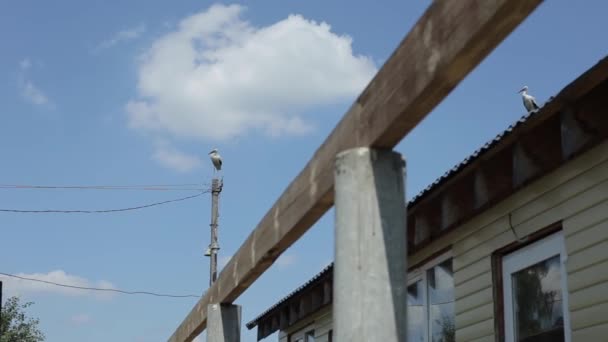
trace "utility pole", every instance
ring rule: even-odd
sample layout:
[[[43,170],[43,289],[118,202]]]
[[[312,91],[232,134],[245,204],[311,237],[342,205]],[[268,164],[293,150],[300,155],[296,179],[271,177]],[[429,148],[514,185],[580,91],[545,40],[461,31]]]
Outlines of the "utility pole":
[[[211,218],[211,222],[210,226],[211,234],[210,244],[206,254],[208,256],[210,256],[210,268],[209,287],[213,284],[217,278],[217,257],[219,249],[220,249],[218,241],[218,219],[219,215],[218,210],[219,198],[219,194],[221,193],[223,185],[223,181],[217,178],[213,178],[212,181],[212,190],[211,188],[212,195]]]

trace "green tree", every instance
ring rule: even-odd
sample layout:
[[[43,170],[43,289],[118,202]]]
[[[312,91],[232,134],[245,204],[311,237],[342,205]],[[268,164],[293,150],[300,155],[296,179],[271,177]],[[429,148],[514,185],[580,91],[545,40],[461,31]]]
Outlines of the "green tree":
[[[30,302],[21,304],[18,297],[9,297],[2,306],[0,322],[0,342],[37,342],[44,341],[44,334],[38,329],[39,320],[26,316],[25,310],[34,303]]]

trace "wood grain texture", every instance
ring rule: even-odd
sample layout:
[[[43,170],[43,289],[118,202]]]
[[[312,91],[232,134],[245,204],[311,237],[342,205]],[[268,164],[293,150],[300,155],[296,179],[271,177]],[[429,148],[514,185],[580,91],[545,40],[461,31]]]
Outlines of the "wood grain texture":
[[[205,329],[207,305],[211,303],[231,303],[251,285],[282,253],[305,233],[333,204],[333,176],[334,158],[338,152],[355,147],[392,148],[442,101],[459,82],[470,72],[540,4],[542,0],[519,1],[497,0],[438,0],[433,2],[371,82],[300,173],[291,183],[256,227],[221,273],[217,280],[199,301],[169,339],[173,342],[191,341]]]

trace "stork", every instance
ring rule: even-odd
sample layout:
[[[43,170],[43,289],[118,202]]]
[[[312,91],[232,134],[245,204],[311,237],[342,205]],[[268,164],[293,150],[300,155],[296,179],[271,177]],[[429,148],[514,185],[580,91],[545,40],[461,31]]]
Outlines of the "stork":
[[[529,87],[525,86],[517,93],[521,93],[524,106],[529,113],[539,108],[539,107],[536,102],[535,98],[527,93]]]
[[[209,152],[209,155],[215,169],[214,171],[219,171],[221,170],[222,162],[221,156],[219,154],[217,149],[214,149]]]

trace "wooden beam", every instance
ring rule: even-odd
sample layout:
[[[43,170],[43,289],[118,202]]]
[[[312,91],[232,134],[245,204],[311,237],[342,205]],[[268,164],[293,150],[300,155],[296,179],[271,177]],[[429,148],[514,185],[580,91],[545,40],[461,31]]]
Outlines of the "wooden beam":
[[[332,278],[325,280],[323,284],[323,299],[322,304],[325,305],[331,303],[333,296],[332,297],[332,292],[333,276]]]
[[[289,325],[291,325],[295,323],[299,318],[299,304],[295,302],[290,304],[289,305]]]
[[[483,168],[480,167],[475,170],[474,177],[474,209],[476,210],[480,208],[490,201],[492,197],[492,190],[486,176]]]
[[[564,160],[568,160],[574,156],[577,152],[593,139],[593,135],[585,130],[583,126],[578,121],[575,115],[574,109],[567,107],[562,111],[560,116],[561,132],[562,157]]]
[[[279,316],[278,314],[274,314],[271,319],[271,323],[270,328],[272,331],[275,331],[279,329]]]
[[[561,139],[561,132],[560,117],[559,113],[548,119],[543,125],[532,128],[520,137],[519,141],[524,145],[526,153],[538,164],[540,168],[544,171],[556,168],[562,162]]]
[[[445,230],[454,226],[464,218],[470,215],[474,208],[474,175],[467,174],[451,184],[440,197],[442,197],[441,208],[441,231]]]
[[[313,312],[320,308],[322,304],[322,295],[323,289],[322,284],[321,284],[314,289],[311,294],[312,299],[311,300],[311,311]]]
[[[513,186],[516,188],[521,186],[529,180],[541,172],[541,167],[531,156],[526,150],[524,144],[517,142],[513,149]]]
[[[432,109],[443,100],[460,81],[465,77],[540,4],[542,0],[517,1],[501,0],[435,0],[429,7],[400,45],[374,78],[305,167],[291,183],[225,267],[214,284],[199,301],[169,339],[174,342],[191,341],[204,330],[206,323],[206,306],[211,303],[231,303],[251,285],[283,252],[303,235],[333,204],[333,160],[338,152],[355,147],[370,146],[380,148],[392,148],[427,116]]]
[[[307,315],[311,312],[312,304],[312,298],[310,294],[303,294],[300,298],[298,302],[299,302],[299,317],[303,317]]]
[[[600,86],[596,88],[584,97],[578,101],[576,116],[577,119],[587,131],[594,133],[596,138],[600,138],[608,136],[608,116],[605,109],[608,105],[608,98],[604,95],[608,88],[608,80],[605,80]]]
[[[279,329],[281,330],[285,330],[289,325],[289,309],[288,307],[284,307],[284,308],[280,310],[280,314]]]

